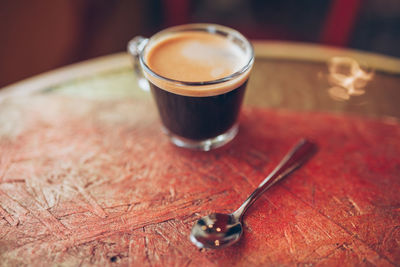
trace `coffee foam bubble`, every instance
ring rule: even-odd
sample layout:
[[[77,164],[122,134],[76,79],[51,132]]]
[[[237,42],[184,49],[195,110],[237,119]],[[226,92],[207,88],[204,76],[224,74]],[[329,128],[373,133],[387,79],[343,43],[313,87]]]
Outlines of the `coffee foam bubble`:
[[[191,63],[188,67],[192,67],[194,65],[200,66],[204,69],[203,78],[211,80],[219,79],[232,74],[237,71],[245,64],[243,53],[239,48],[233,45],[208,43],[195,40],[190,40],[183,43],[180,54],[184,59]],[[189,81],[201,81],[200,77],[193,75]]]
[[[231,75],[241,70],[249,61],[251,56],[249,51],[245,52],[242,49],[227,38],[214,34],[203,32],[181,32],[172,34],[164,38],[159,40],[147,48],[147,52],[145,58],[146,63],[153,72],[163,77],[179,81],[188,82],[205,82],[220,79]],[[158,87],[174,93],[191,96],[205,96],[216,95],[230,91],[238,87],[246,81],[249,75],[250,68],[243,73],[225,82],[210,85],[192,86],[184,85],[170,82],[155,76],[145,71],[145,77]]]

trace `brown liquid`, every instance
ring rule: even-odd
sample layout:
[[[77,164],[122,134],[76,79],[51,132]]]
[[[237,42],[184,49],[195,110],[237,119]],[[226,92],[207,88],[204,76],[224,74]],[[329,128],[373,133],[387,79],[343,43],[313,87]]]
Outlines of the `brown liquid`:
[[[184,86],[169,82],[144,72],[150,83],[163,125],[173,134],[192,140],[202,140],[214,137],[224,133],[232,127],[237,120],[243,98],[249,70],[229,81],[203,86]],[[205,82],[220,79],[233,74],[245,66],[248,60],[246,54],[235,44],[224,37],[204,32],[181,32],[170,36],[149,47],[145,57],[146,63],[152,71],[163,77],[184,82]]]
[[[179,95],[163,90],[152,84],[151,84],[151,90],[156,102],[162,122],[167,129],[172,133],[188,139],[197,140],[202,140],[214,137],[224,133],[232,127],[237,120],[245,90],[246,82],[236,89],[230,91],[226,93],[214,96],[202,97],[195,97]]]

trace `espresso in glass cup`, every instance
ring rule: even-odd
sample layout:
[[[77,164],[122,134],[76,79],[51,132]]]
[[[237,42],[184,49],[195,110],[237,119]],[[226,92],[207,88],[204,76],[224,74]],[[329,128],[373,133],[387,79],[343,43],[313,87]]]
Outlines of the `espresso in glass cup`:
[[[247,83],[254,60],[254,51],[249,41],[241,34],[234,30],[223,26],[212,24],[189,24],[166,29],[156,34],[149,39],[141,37],[135,37],[128,45],[128,51],[134,56],[134,68],[138,75],[145,75],[138,80],[143,88],[149,86],[159,112],[164,131],[175,145],[191,149],[208,150],[222,146],[232,140],[238,132],[238,119]]]

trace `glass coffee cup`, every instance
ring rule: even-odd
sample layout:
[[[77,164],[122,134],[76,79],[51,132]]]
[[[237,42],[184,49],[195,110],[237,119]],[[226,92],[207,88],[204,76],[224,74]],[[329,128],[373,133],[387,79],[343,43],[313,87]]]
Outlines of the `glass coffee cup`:
[[[139,78],[139,85],[145,89],[150,89],[154,98],[163,127],[163,130],[174,144],[181,147],[206,151],[224,145],[233,139],[238,134],[238,119],[247,83],[254,61],[254,50],[249,41],[241,34],[235,30],[223,26],[212,24],[190,24],[168,28],[154,35],[150,38],[136,37],[129,42],[128,51],[133,57],[134,69]]]

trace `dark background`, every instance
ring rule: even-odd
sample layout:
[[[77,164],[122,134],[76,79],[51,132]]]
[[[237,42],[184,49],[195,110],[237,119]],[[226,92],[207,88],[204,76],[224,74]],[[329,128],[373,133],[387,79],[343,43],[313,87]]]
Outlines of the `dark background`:
[[[217,23],[235,28],[251,39],[283,40],[318,43],[360,49],[400,57],[400,0],[394,0],[271,0],[160,0],[135,1],[131,0],[0,0],[0,88],[9,84],[36,74],[79,61],[124,50],[129,39],[138,34],[148,36],[168,26],[197,22]]]

